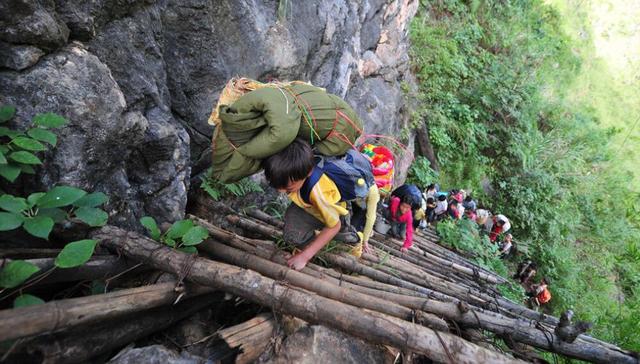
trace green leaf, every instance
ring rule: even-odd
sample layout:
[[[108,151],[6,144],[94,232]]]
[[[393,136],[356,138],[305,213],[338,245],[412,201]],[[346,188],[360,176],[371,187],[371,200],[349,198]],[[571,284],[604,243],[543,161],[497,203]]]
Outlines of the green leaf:
[[[21,168],[13,164],[0,164],[0,175],[6,179],[10,182],[14,182],[20,174],[21,172]]]
[[[44,209],[39,209],[37,216],[44,216],[49,217],[56,223],[60,223],[66,220],[67,218],[67,213],[65,210],[58,208],[48,208]]]
[[[159,241],[160,239],[161,233],[155,221],[152,217],[148,216],[147,216],[140,218],[140,223],[147,229],[152,239]]]
[[[51,217],[38,215],[32,218],[26,218],[24,222],[23,228],[31,235],[45,239],[48,239],[49,234],[53,227],[54,221]]]
[[[208,231],[204,228],[200,226],[194,226],[186,232],[182,238],[183,245],[187,246],[191,246],[196,245],[200,243],[208,237]]]
[[[107,195],[101,192],[94,193],[88,194],[83,197],[75,202],[74,201],[74,206],[83,207],[96,207],[109,201]]]
[[[167,237],[172,239],[176,239],[181,237],[185,235],[189,229],[193,228],[193,222],[190,220],[180,220],[176,222],[175,222],[167,232]]]
[[[28,262],[20,260],[14,260],[7,264],[0,272],[0,287],[7,288],[12,288],[18,286],[26,280],[35,273],[41,270],[36,266]]]
[[[198,252],[196,248],[192,246],[186,246],[178,248],[178,250],[188,254],[197,254]]]
[[[67,120],[63,117],[54,113],[50,112],[49,113],[39,114],[36,115],[33,120],[34,124],[40,126],[47,128],[57,128],[62,126],[66,124]]]
[[[6,231],[15,229],[22,225],[23,221],[22,216],[17,214],[11,213],[0,212],[0,231]]]
[[[4,157],[4,152],[0,151],[0,164],[7,164],[8,162],[5,156]]]
[[[55,259],[55,265],[60,268],[69,268],[82,265],[90,259],[94,251],[97,241],[89,239],[88,239],[68,243]]]
[[[58,186],[49,191],[37,201],[37,207],[44,208],[61,207],[66,206],[72,204],[87,194],[85,191],[74,187],[66,186]]]
[[[23,164],[19,166],[22,172],[24,173],[31,174],[35,174],[35,169],[30,165]]]
[[[17,131],[10,129],[6,127],[0,127],[0,136],[8,136],[12,139],[24,135],[22,132]]]
[[[31,151],[42,151],[47,150],[47,147],[38,141],[34,139],[28,137],[20,136],[12,140],[13,144],[23,149]]]
[[[15,115],[16,109],[14,106],[8,105],[4,105],[0,107],[0,123],[3,123],[11,119]]]
[[[75,212],[75,214],[80,220],[93,227],[105,225],[108,219],[108,214],[104,211],[100,209],[91,207],[79,207]]]
[[[22,170],[18,167],[12,164],[0,164],[0,175],[6,179],[10,182],[14,182],[20,174]]]
[[[15,299],[13,303],[13,308],[25,307],[30,306],[42,304],[46,303],[45,302],[45,301],[35,296],[28,294],[22,294]]]
[[[45,129],[39,128],[32,128],[27,131],[27,135],[35,139],[40,141],[45,142],[55,147],[57,143],[57,138],[56,134],[52,133],[52,132]]]
[[[165,238],[163,241],[165,244],[173,248],[177,247],[176,246],[176,241],[170,238]]]
[[[27,203],[29,208],[33,207],[39,199],[40,198],[46,193],[42,192],[37,192],[30,194],[27,198]]]
[[[17,151],[19,152],[14,152],[8,155],[9,159],[13,160],[20,163],[29,164],[42,164],[42,163],[38,157],[31,153],[26,151]]]
[[[10,212],[19,213],[24,210],[28,209],[28,204],[24,198],[15,197],[9,194],[5,194],[0,197],[0,208]]]

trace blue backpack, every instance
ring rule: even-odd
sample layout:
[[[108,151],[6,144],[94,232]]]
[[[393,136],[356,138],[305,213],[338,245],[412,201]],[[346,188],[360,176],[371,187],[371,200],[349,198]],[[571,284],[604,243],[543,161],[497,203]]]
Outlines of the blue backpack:
[[[306,180],[300,190],[300,195],[306,203],[310,203],[309,197],[312,189],[318,182],[323,173],[327,175],[336,185],[341,195],[341,201],[350,201],[360,198],[364,198],[368,195],[369,189],[375,182],[370,162],[358,151],[351,149],[342,157],[316,156],[316,164],[313,169],[311,174]]]

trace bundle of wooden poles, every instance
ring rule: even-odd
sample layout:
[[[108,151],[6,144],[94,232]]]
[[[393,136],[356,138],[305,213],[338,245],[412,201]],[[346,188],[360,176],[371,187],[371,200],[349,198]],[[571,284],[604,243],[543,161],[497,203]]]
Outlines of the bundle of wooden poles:
[[[36,353],[50,362],[81,362],[165,327],[213,303],[218,297],[213,291],[227,292],[261,305],[274,312],[295,316],[308,322],[334,328],[376,344],[380,344],[423,355],[436,362],[455,363],[509,363],[523,361],[488,344],[480,332],[489,332],[506,342],[560,354],[572,358],[601,363],[639,363],[632,353],[586,335],[581,335],[572,343],[563,342],[553,332],[558,319],[526,308],[501,296],[495,285],[507,283],[505,279],[480,267],[437,244],[437,237],[433,232],[416,233],[413,247],[406,253],[400,252],[400,242],[375,234],[369,242],[378,251],[377,255],[366,253],[359,259],[343,254],[324,252],[321,257],[331,268],[310,263],[300,272],[286,267],[286,254],[275,245],[282,234],[282,222],[255,209],[246,216],[230,215],[226,219],[237,228],[236,232],[225,230],[195,216],[189,217],[209,231],[211,237],[198,246],[200,256],[182,253],[135,233],[111,226],[103,227],[91,234],[116,255],[93,258],[93,270],[85,267],[84,277],[135,269],[156,269],[175,275],[173,281],[86,297],[55,301],[41,305],[0,311],[0,340],[17,340],[21,348],[7,357],[20,359],[15,355]],[[264,342],[274,329],[269,323],[268,335],[258,334],[255,323],[230,330],[228,346],[232,348],[244,346],[246,363],[258,355],[257,342]],[[51,263],[45,258],[38,263],[44,266]],[[242,334],[249,326],[256,332]],[[79,330],[90,325],[92,330]]]

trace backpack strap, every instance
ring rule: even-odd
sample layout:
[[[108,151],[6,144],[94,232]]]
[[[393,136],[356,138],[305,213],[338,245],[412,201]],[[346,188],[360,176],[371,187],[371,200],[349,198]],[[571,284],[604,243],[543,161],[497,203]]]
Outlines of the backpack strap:
[[[314,165],[311,175],[306,179],[299,192],[302,199],[305,203],[310,204],[310,194],[313,187],[317,184],[323,173],[321,169]]]

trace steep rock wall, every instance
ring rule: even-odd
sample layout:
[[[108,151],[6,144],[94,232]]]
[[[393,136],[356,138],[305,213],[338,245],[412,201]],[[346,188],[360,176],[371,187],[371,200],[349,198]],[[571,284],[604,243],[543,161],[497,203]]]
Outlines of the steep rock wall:
[[[205,168],[209,161],[209,145],[212,129],[207,123],[208,114],[229,77],[240,75],[264,80],[302,79],[322,87],[346,99],[365,121],[365,133],[395,135],[408,122],[408,109],[401,90],[401,82],[411,83],[407,52],[407,27],[417,8],[417,0],[316,1],[232,0],[39,0],[5,0],[0,3],[0,103],[14,105],[19,110],[12,126],[24,129],[35,113],[53,111],[66,117],[71,122],[59,134],[59,146],[45,157],[45,163],[34,180],[24,181],[33,189],[45,189],[57,184],[72,184],[88,190],[106,192],[111,198],[108,208],[113,223],[132,226],[141,215],[153,215],[162,222],[182,218],[191,174]]]

